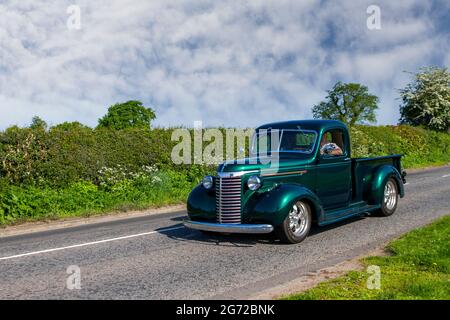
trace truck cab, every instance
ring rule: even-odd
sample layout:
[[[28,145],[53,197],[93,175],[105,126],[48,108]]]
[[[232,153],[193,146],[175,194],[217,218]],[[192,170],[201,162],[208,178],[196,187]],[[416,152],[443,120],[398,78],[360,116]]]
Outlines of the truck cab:
[[[332,120],[300,120],[265,124],[256,129],[252,141],[249,158],[227,161],[218,166],[217,175],[205,177],[200,185],[193,189],[187,200],[187,208],[189,219],[184,223],[186,227],[203,231],[229,233],[268,233],[275,232],[283,242],[298,243],[305,239],[313,223],[322,226],[368,212],[372,212],[385,216],[392,215],[396,210],[399,198],[404,196],[405,173],[401,171],[401,155],[393,155],[371,158],[352,158],[349,131],[346,125],[341,122]]]

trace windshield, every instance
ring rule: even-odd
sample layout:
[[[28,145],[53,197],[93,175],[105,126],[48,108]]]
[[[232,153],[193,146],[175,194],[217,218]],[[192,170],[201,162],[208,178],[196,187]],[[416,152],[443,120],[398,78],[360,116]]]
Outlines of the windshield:
[[[273,152],[291,152],[310,153],[313,151],[316,141],[316,131],[293,129],[284,129],[280,130],[260,130],[254,134],[252,142],[251,153],[255,155],[258,154],[263,154]]]

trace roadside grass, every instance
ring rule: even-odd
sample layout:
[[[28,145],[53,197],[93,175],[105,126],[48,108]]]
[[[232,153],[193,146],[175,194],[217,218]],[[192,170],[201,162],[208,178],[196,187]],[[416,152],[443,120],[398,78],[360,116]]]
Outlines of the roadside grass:
[[[386,256],[365,257],[361,261],[365,267],[375,265],[380,267],[381,275],[380,289],[367,289],[367,282],[371,274],[365,271],[352,271],[343,276],[322,283],[315,287],[304,292],[285,297],[281,299],[296,300],[308,300],[373,299],[388,300],[392,299],[399,300],[433,299],[446,300],[450,299],[450,214],[427,226],[409,232],[400,238],[389,243],[386,249],[392,255]]]
[[[184,203],[189,193],[197,183],[196,181],[187,181],[185,177],[179,173],[166,171],[157,173],[155,181],[155,176],[141,176],[135,179],[125,179],[110,186],[99,186],[87,181],[80,181],[63,188],[4,185],[0,194],[0,227],[18,224],[25,222],[73,217],[84,217],[114,212],[121,212],[151,208]]]

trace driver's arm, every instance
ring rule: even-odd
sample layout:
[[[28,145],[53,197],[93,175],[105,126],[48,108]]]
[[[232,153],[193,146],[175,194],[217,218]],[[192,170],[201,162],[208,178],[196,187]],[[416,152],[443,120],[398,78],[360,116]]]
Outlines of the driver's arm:
[[[338,156],[343,155],[343,151],[342,150],[338,145],[333,143],[335,148],[336,149],[332,150],[331,154],[334,155]]]
[[[321,151],[320,149],[321,154],[325,154],[325,150],[327,147],[331,149],[328,153],[329,155],[338,156],[343,155],[342,149],[335,143],[330,142],[321,147]]]

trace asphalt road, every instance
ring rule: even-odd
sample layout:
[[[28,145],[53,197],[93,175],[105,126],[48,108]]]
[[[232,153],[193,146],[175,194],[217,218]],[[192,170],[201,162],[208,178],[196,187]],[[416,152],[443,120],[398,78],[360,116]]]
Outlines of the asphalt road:
[[[302,243],[297,245],[282,245],[270,236],[206,236],[198,232],[185,229],[180,222],[186,216],[183,212],[144,217],[4,238],[0,238],[0,299],[161,299],[246,298],[273,286],[284,283],[315,270],[332,265],[364,253],[409,230],[428,223],[439,217],[450,213],[450,168],[446,167],[407,175],[406,197],[400,201],[397,211],[393,216],[386,218],[366,216],[323,228],[314,228],[311,235]],[[68,266],[79,266],[81,289],[67,289]]]

